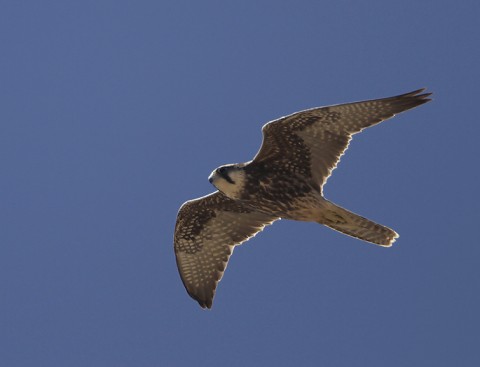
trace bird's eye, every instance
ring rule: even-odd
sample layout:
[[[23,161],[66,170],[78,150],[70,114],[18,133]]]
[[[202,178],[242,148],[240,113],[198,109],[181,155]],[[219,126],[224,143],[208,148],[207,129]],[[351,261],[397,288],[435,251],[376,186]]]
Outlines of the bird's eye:
[[[222,167],[218,169],[218,172],[222,174],[225,172],[226,168],[224,167]]]

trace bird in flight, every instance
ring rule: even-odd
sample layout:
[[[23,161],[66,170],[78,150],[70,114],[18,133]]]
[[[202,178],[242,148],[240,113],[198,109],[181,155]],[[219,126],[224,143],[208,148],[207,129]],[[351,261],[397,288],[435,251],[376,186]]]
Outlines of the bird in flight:
[[[202,308],[211,308],[217,285],[223,275],[234,247],[246,241],[267,226],[280,219],[286,219],[319,223],[350,236],[389,248],[398,236],[396,232],[328,201],[323,195],[323,187],[346,150],[353,135],[368,127],[375,125],[400,113],[428,102],[431,93],[423,93],[424,88],[412,92],[393,97],[314,108],[298,112],[267,123],[262,128],[263,142],[256,156],[249,162],[221,166],[211,173],[209,180],[218,190],[206,196],[185,202],[178,212],[174,235],[174,247],[178,269],[184,285],[189,295],[199,303]]]

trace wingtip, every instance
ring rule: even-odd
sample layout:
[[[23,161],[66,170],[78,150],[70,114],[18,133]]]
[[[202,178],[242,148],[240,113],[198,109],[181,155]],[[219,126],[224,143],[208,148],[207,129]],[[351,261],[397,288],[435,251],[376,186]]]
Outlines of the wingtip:
[[[429,98],[427,98],[433,94],[432,92],[422,93],[428,88],[425,87],[406,93],[400,96],[405,97],[414,97],[417,99],[427,102],[432,100]]]
[[[215,295],[215,290],[213,290],[213,294],[205,294],[205,292],[201,289],[190,289],[184,281],[183,283],[188,294],[188,295],[198,303],[202,309],[212,309],[213,299]],[[182,280],[183,282],[183,277]]]
[[[210,301],[202,301],[198,300],[198,302],[200,306],[203,310],[210,310],[212,307],[212,302]]]
[[[196,300],[202,309],[211,309],[212,307],[213,301],[213,297],[199,297],[198,294],[193,294],[189,292],[189,294],[192,298]]]
[[[400,113],[416,107],[424,104],[432,100],[431,98],[427,98],[433,94],[431,92],[423,93],[427,88],[421,88],[407,93],[384,99],[400,109],[395,114]]]

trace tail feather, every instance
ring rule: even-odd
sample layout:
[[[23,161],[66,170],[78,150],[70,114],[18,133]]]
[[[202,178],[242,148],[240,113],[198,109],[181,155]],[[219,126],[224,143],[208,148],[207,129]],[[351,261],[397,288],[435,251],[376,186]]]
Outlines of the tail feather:
[[[323,209],[322,209],[320,217],[317,221],[319,223],[350,236],[385,247],[390,247],[399,235],[393,230],[347,210],[330,202],[325,200]]]

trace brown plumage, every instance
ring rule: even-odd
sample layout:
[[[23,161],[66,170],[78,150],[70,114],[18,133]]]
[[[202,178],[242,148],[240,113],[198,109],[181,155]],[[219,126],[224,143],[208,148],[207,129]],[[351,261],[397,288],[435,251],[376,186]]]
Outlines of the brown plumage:
[[[423,93],[422,89],[394,97],[309,109],[267,123],[263,128],[263,140],[261,148],[252,161],[246,163],[226,165],[214,170],[209,180],[220,190],[212,194],[187,202],[180,208],[175,229],[174,244],[178,268],[183,282],[190,296],[197,300],[202,307],[211,308],[217,285],[223,275],[234,246],[242,243],[279,218],[317,222],[348,235],[388,248],[399,235],[389,228],[371,221],[334,204],[323,197],[323,186],[348,146],[352,135],[402,112],[428,102],[430,93]]]

